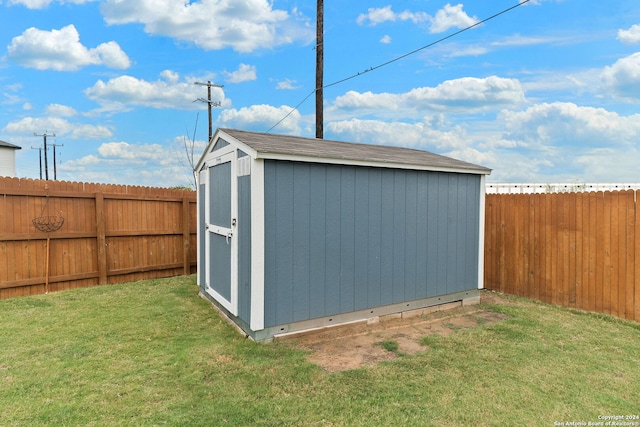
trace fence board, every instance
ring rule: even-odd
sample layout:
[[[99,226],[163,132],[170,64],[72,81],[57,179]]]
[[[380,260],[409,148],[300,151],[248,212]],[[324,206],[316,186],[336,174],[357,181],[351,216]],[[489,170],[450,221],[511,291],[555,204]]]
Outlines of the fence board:
[[[635,240],[634,257],[634,262],[635,266],[634,271],[633,291],[634,295],[633,319],[640,320],[640,260],[640,214],[638,211],[638,196],[640,192],[636,191],[634,194],[634,204],[635,208],[634,212],[635,222],[634,228],[635,232],[634,236]]]
[[[640,220],[637,199],[639,191],[630,190],[618,192],[543,194],[486,194],[485,249],[485,288],[585,310],[605,313],[624,318],[640,321]]]
[[[584,236],[584,212],[585,210],[583,206],[585,198],[585,193],[576,193],[576,214],[575,221],[576,227],[575,252],[575,262],[576,264],[575,271],[574,302],[574,307],[582,307],[584,295],[584,283],[583,278],[584,260],[585,256],[583,252],[584,248],[584,244],[583,240]]]
[[[553,303],[557,303],[557,294],[556,290],[557,282],[557,249],[558,239],[547,239],[547,262],[549,262],[549,272],[546,285],[547,297],[547,302]],[[551,224],[557,224],[557,212],[556,195],[554,194],[549,199],[549,214],[548,219],[545,225],[548,231],[548,234],[551,235]]]
[[[597,227],[598,201],[601,195],[597,193],[589,193],[589,272],[589,299],[587,309],[591,311],[597,311],[596,305],[598,281],[598,264],[599,266],[597,255]]]
[[[624,298],[620,301],[624,308],[624,317],[628,319],[633,319],[634,283],[634,272],[635,246],[636,233],[635,226],[635,211],[634,207],[635,203],[635,192],[629,191],[625,191],[625,211],[624,213],[626,226],[624,231],[625,239],[625,249],[624,254],[626,254],[625,267],[623,272],[624,282]]]
[[[103,284],[192,273],[196,267],[196,197],[193,191],[85,183],[75,183],[8,178],[0,178],[0,299],[44,292],[47,233],[36,231],[31,219],[41,216],[61,215],[66,219],[61,229],[50,233],[50,290],[54,291]]]

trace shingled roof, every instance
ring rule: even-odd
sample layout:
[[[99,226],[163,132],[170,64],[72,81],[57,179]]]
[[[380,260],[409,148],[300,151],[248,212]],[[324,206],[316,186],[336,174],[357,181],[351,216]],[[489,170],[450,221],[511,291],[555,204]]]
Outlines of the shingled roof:
[[[7,142],[3,141],[0,140],[0,147],[15,149],[21,149],[21,147]]]
[[[422,169],[467,171],[471,173],[489,174],[491,169],[481,166],[426,151],[399,147],[335,141],[329,140],[263,133],[259,133],[225,128],[220,128],[219,130],[251,148],[262,158],[281,158],[281,156],[293,156],[309,159],[330,159],[340,161],[403,165],[409,167],[416,167]]]

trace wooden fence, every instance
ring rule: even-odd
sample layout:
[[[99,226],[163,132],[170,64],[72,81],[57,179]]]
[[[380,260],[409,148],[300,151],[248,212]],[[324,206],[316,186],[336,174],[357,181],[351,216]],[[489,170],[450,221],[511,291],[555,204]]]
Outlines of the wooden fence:
[[[8,178],[0,178],[0,299],[45,292],[47,237],[50,237],[48,283],[51,291],[194,273],[196,269],[196,196],[194,191],[126,186]],[[62,216],[65,222],[59,230],[48,233],[37,230],[32,220],[45,216]]]
[[[574,308],[610,314],[619,317],[640,321],[640,214],[637,201],[640,191],[622,191],[616,192],[565,193],[555,194],[486,194],[485,261],[485,288]]]
[[[196,196],[194,191],[8,178],[0,178],[0,299],[45,292],[47,237],[50,237],[49,287],[50,291],[196,273]],[[486,194],[485,252],[485,288],[585,310],[605,313],[640,321],[640,214],[637,201],[640,191],[544,194]],[[32,221],[40,216],[62,216],[65,222],[59,230],[49,233],[38,231]]]

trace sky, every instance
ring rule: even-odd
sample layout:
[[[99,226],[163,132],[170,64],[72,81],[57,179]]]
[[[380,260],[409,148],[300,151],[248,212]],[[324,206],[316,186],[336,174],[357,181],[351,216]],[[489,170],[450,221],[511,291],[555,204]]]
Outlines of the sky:
[[[429,0],[324,1],[324,139],[418,148],[492,168],[488,182],[580,182],[595,183],[640,182],[640,5],[637,0],[467,0],[463,3]],[[43,134],[47,134],[49,175],[53,180],[53,147],[57,180],[168,187],[194,185],[190,164],[198,161],[208,138],[207,87],[195,84],[209,81],[222,87],[212,87],[212,127],[315,137],[316,1],[304,0],[0,0],[0,139],[23,148],[15,152],[18,177],[38,178]],[[486,22],[480,22],[509,8],[514,8]]]

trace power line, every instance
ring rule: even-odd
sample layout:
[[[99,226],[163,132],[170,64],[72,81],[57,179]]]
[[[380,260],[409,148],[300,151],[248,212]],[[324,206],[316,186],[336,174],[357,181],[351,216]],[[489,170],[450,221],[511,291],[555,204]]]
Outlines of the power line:
[[[268,133],[276,127],[292,114],[295,111],[312,95],[317,91],[314,89],[301,101],[290,111],[286,115],[270,128],[265,132]]]
[[[450,34],[435,41],[385,62],[349,76],[323,86],[321,89],[323,89],[334,86],[391,64],[442,42],[489,21],[493,19],[509,12],[531,1],[532,0],[519,0],[518,4],[512,6],[460,30]],[[268,133],[281,123],[295,111],[312,95],[318,90],[314,89],[288,113],[280,120],[268,130],[265,132]]]

